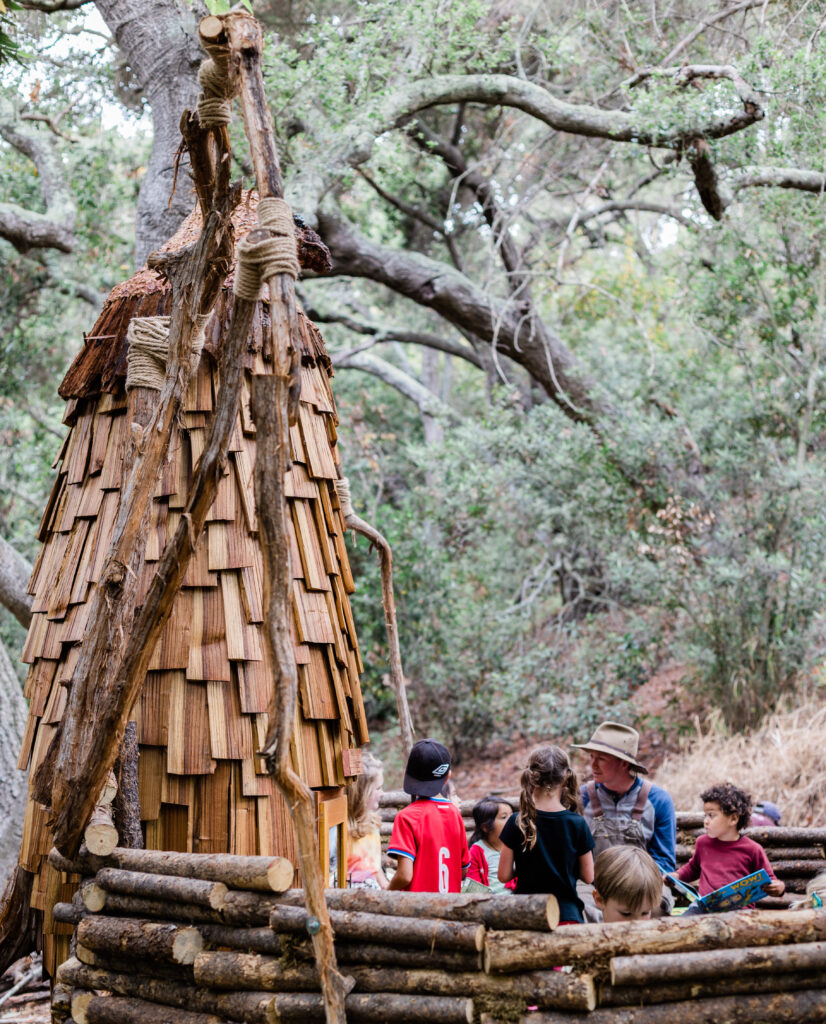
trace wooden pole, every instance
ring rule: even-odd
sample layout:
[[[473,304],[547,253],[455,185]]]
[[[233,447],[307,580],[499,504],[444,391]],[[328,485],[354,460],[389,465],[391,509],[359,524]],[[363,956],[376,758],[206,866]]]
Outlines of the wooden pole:
[[[91,906],[85,894],[94,891],[101,891],[146,898],[179,902],[186,902],[216,910],[224,909],[229,888],[223,883],[191,878],[183,878],[130,871],[114,868],[106,868],[98,872],[92,885],[84,890],[84,902],[89,910],[101,909],[102,903],[99,907]],[[170,910],[174,915],[174,906]]]
[[[141,824],[138,782],[138,771],[139,749],[137,738],[137,722],[129,721],[126,726],[116,769],[118,788],[113,805],[115,825],[117,829],[121,846],[140,849],[144,846]]]
[[[736,977],[711,978],[654,985],[601,986],[599,996],[599,1006],[639,1006],[738,994],[756,994],[772,992],[787,992],[823,988],[823,974],[819,971],[811,973],[803,972],[787,973],[749,974],[740,978]]]
[[[293,727],[297,687],[297,675],[291,628],[292,577],[284,479],[290,466],[289,431],[291,391],[296,400],[300,385],[294,283],[288,273],[281,273],[266,282],[269,291],[272,332],[272,376],[253,376],[251,408],[257,431],[255,493],[263,560],[264,580],[265,633],[273,668],[274,684],[265,749],[268,766],[288,804],[296,830],[302,879],[312,920],[310,931],[319,969],[327,1024],[342,1024],[345,1020],[344,999],[348,986],[337,970],[332,932],[323,893],[324,888],[315,829],[315,808],[311,792],[290,766],[289,747]],[[283,198],[283,187],[261,70],[262,34],[256,19],[236,10],[223,19],[233,60],[237,63],[242,109],[260,198]]]
[[[435,919],[397,917],[390,915],[362,913],[351,911],[331,911],[329,917],[337,937],[348,940],[399,945],[421,946],[474,952],[481,951],[483,947],[485,930],[482,924],[446,921]],[[305,934],[309,913],[302,907],[277,907],[270,913],[270,927],[277,933]]]

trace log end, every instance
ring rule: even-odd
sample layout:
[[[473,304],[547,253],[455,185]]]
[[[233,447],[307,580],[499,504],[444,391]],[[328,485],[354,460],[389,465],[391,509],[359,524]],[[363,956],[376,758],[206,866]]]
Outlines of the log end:
[[[474,1004],[472,998],[468,998],[466,1001],[465,1012],[465,1017],[467,1024],[472,1024],[474,1017]]]
[[[98,961],[94,952],[90,949],[79,942],[76,945],[76,958],[82,964],[89,966],[98,966]]]
[[[208,898],[209,906],[215,910],[222,910],[225,906],[229,889],[224,883],[216,882],[211,887]]]
[[[103,857],[108,856],[118,846],[118,834],[114,825],[108,823],[100,822],[88,825],[84,833],[85,845],[89,852],[95,855]]]
[[[267,882],[273,892],[282,893],[290,889],[294,876],[294,869],[293,865],[287,858],[279,857],[274,857],[267,869]]]
[[[89,912],[96,913],[100,911],[104,908],[106,900],[106,892],[101,886],[94,882],[91,882],[83,887],[81,895],[83,900],[84,905]]]
[[[492,952],[489,944],[486,940],[482,954],[482,966],[485,973],[489,975],[492,971]]]
[[[94,993],[87,991],[77,989],[73,991],[71,999],[71,1013],[73,1021],[77,1024],[87,1024],[87,1011],[89,1003],[94,997]]]
[[[202,951],[204,943],[203,937],[196,927],[186,927],[180,929],[174,938],[172,952],[175,963],[187,965],[193,964],[197,955]]]
[[[553,895],[549,893],[546,909],[546,917],[548,924],[548,928],[552,931],[558,927],[560,918],[559,904],[557,898]]]
[[[218,17],[210,15],[201,20],[199,24],[199,34],[202,39],[209,43],[214,43],[222,36],[224,29],[223,21]]]
[[[485,944],[485,938],[486,930],[484,925],[480,924],[476,929],[474,939],[475,950],[479,952],[483,951]]]

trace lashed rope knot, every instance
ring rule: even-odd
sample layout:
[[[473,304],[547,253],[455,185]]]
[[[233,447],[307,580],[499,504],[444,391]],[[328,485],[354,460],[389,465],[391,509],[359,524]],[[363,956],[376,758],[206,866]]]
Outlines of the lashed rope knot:
[[[126,385],[127,389],[139,387],[161,390],[164,382],[169,352],[169,332],[171,319],[170,316],[132,317],[127,330],[128,349]],[[212,314],[196,315],[196,334],[194,339],[192,352],[193,364],[197,364],[204,344],[205,328]]]
[[[345,477],[334,481],[336,492],[340,503],[342,516],[346,522],[349,517],[354,515],[354,511],[352,506],[349,479]]]
[[[248,236],[239,242],[237,250],[238,259],[233,289],[236,296],[251,301],[257,301],[262,283],[283,272],[296,279],[300,272],[292,211],[288,203],[282,199],[267,197],[260,200],[257,210],[259,227],[274,232],[273,236],[258,242],[250,241]]]
[[[198,79],[202,92],[199,97],[197,110],[201,126],[207,128],[229,124],[231,120],[233,93],[229,77],[229,53],[228,48],[212,47],[213,58],[204,59],[199,69]],[[226,56],[220,51],[226,50]]]

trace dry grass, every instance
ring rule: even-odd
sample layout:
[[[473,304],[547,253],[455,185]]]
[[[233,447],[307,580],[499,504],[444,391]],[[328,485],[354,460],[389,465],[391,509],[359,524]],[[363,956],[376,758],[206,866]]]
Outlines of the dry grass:
[[[808,702],[792,710],[778,713],[768,718],[762,728],[752,734],[731,736],[714,727],[688,741],[683,752],[667,758],[656,774],[656,782],[671,794],[678,810],[701,810],[700,792],[717,782],[730,781],[748,791],[755,801],[770,800],[777,804],[782,813],[781,825],[789,826],[826,826],[826,706],[820,703]]]

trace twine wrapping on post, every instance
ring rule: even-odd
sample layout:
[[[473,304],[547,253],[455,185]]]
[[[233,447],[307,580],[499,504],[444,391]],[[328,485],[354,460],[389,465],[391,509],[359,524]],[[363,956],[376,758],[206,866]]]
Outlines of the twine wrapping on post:
[[[349,484],[349,480],[345,477],[334,481],[336,492],[340,503],[342,516],[346,522],[347,518],[354,515]]]
[[[297,280],[300,271],[292,212],[288,203],[282,199],[267,197],[260,200],[257,211],[259,228],[273,231],[273,236],[257,242],[250,241],[248,237],[241,240],[237,248],[238,259],[233,290],[236,296],[253,302],[258,299],[262,282],[284,273]]]
[[[128,344],[126,388],[144,387],[154,390],[161,390],[164,382],[169,351],[169,331],[171,319],[168,315],[154,317],[133,317],[128,326],[127,335]],[[193,365],[197,365],[204,343],[204,334],[206,325],[212,314],[196,316],[196,333],[193,343],[192,355]]]
[[[230,123],[231,117],[233,93],[228,75],[229,63],[227,49],[225,57],[221,51],[227,48],[210,47],[213,57],[203,61],[199,69],[198,78],[202,91],[198,101],[198,114],[201,125],[206,128],[219,127]]]

